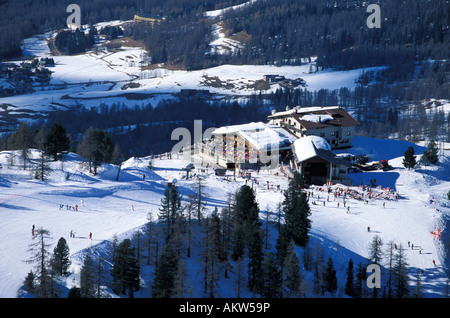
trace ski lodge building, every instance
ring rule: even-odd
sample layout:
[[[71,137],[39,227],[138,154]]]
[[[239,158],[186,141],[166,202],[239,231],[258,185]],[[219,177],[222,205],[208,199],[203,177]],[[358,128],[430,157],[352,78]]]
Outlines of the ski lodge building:
[[[346,111],[342,108],[337,106],[325,107],[311,107],[301,108],[298,106],[291,109],[287,108],[286,111],[280,112],[273,111],[269,117],[268,115],[269,124],[277,125],[286,129],[299,138],[313,135],[325,138],[330,145],[332,149],[336,149],[350,147],[355,134],[355,128],[361,124],[356,120]]]
[[[275,154],[277,161],[288,158],[291,150],[291,145],[297,139],[290,132],[281,127],[267,124],[260,122],[246,124],[220,127],[212,131],[210,140],[201,143],[197,145],[199,155],[208,161],[220,166],[228,168],[248,168],[275,163]]]
[[[213,130],[210,139],[203,140],[195,145],[195,153],[206,161],[227,169],[258,168],[262,166],[270,166],[271,169],[283,167],[284,171],[298,170],[305,178],[308,183],[322,185],[328,182],[336,182],[348,184],[348,169],[351,165],[348,161],[335,155],[331,150],[351,146],[351,142],[355,135],[355,127],[361,124],[340,107],[312,107],[304,108],[297,107],[281,112],[274,112],[268,117],[269,123],[261,122],[221,127]]]

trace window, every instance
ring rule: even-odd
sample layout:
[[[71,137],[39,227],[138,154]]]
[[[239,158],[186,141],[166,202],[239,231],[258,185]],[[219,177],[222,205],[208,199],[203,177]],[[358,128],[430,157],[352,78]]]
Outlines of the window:
[[[346,134],[348,136],[352,135],[351,134],[351,131],[347,131]]]
[[[321,132],[323,133],[320,133],[320,137],[323,137],[321,138],[325,137],[325,133]]]

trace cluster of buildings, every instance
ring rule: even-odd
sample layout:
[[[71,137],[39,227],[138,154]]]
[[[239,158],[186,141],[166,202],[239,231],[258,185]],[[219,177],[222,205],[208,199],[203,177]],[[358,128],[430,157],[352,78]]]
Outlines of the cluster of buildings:
[[[47,59],[43,59],[39,60],[35,60],[32,62],[23,62],[19,64],[15,63],[0,63],[0,79],[6,79],[9,84],[5,86],[0,86],[0,96],[10,96],[23,94],[32,92],[32,87],[33,83],[37,83],[40,85],[48,84],[51,79],[51,72],[47,67],[49,63]]]
[[[282,168],[286,171],[297,170],[303,175],[308,183],[322,185],[328,182],[335,182],[344,183],[349,182],[347,174],[351,166],[349,161],[335,155],[332,150],[350,147],[355,134],[355,127],[361,124],[342,108],[337,107],[297,107],[280,112],[273,111],[268,117],[268,123],[261,122],[221,127],[212,131],[211,137],[195,145],[196,153],[205,160],[223,168],[232,169],[258,169],[265,166],[272,168]]]

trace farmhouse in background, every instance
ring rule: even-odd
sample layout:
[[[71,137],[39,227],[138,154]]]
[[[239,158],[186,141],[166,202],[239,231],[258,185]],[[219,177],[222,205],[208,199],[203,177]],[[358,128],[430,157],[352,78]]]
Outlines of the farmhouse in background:
[[[342,108],[337,106],[325,107],[310,107],[302,108],[298,106],[291,109],[287,108],[286,111],[278,112],[273,111],[269,117],[268,115],[269,124],[280,126],[286,129],[299,138],[312,135],[325,138],[330,145],[332,149],[351,147],[351,142],[355,135],[355,127],[361,124],[356,120],[346,111]]]

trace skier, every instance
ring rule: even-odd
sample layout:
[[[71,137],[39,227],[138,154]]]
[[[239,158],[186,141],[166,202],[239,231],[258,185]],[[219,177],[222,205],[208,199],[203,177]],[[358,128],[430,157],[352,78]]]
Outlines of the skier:
[[[370,231],[370,227],[368,225],[367,230],[369,233]]]
[[[90,239],[92,240],[92,233],[90,231],[89,238]]]
[[[34,238],[34,234],[35,226],[33,223],[32,228],[32,235]]]
[[[78,211],[78,205],[76,203],[75,207],[75,211]]]

